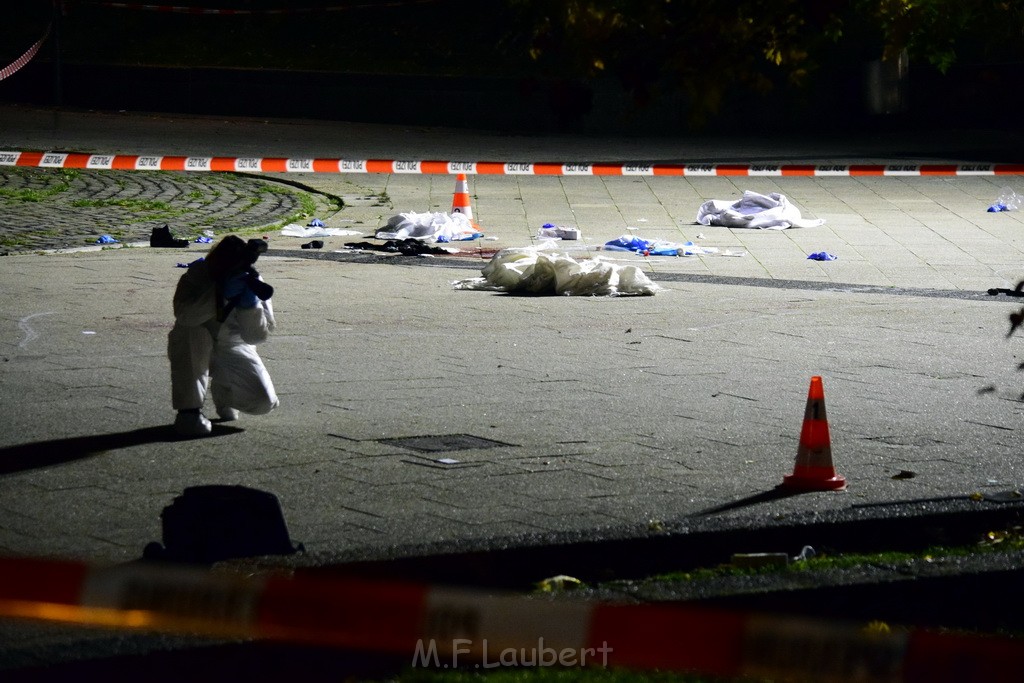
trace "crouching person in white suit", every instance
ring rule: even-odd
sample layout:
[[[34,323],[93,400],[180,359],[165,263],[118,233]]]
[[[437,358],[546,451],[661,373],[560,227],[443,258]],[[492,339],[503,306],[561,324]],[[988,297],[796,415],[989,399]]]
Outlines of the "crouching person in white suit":
[[[173,407],[178,411],[174,426],[178,434],[184,436],[203,436],[211,433],[212,425],[202,412],[209,387],[218,416],[224,421],[237,420],[239,412],[264,415],[280,405],[271,379],[254,346],[267,339],[276,324],[269,295],[273,290],[264,284],[265,291],[251,280],[252,264],[267,245],[261,240],[244,241],[236,236],[227,236],[212,249],[204,260],[192,264],[179,280],[173,299],[175,322],[168,338],[168,355],[170,362]],[[253,291],[254,287],[261,290],[264,300]]]

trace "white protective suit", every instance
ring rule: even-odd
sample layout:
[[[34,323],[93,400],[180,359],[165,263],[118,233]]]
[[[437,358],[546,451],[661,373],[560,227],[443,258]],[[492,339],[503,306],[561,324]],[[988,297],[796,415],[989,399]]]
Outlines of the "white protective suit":
[[[253,309],[234,308],[223,323],[217,322],[216,289],[205,260],[192,265],[180,279],[173,300],[175,323],[168,337],[168,355],[171,367],[172,403],[175,410],[202,409],[209,386],[217,409],[232,408],[245,413],[264,415],[280,405],[271,379],[254,346],[266,340],[275,325],[271,301],[259,301]]]

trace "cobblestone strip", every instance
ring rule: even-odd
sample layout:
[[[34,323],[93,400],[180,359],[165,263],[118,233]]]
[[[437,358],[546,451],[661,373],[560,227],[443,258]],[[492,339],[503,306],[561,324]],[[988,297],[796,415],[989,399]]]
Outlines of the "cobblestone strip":
[[[0,253],[73,248],[94,244],[101,235],[109,235],[121,242],[147,242],[153,228],[168,225],[175,236],[193,239],[207,229],[219,233],[269,226],[289,219],[312,208],[321,214],[340,210],[340,203],[329,195],[309,188],[299,189],[292,184],[227,173],[201,174],[64,169],[35,169],[0,167]]]

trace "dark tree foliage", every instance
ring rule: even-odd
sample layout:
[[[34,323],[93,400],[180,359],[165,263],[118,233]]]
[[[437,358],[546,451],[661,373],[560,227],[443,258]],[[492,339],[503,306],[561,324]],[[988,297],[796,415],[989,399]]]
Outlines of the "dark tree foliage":
[[[518,12],[521,47],[548,70],[568,78],[595,78],[606,74],[615,78],[642,104],[660,90],[681,88],[692,102],[691,116],[698,119],[718,111],[727,90],[739,89],[756,94],[782,88],[800,88],[824,66],[845,60],[890,59],[906,50],[912,59],[944,72],[962,56],[972,59],[1020,59],[1024,52],[1024,3],[993,0],[782,0],[570,0],[555,3],[544,0],[506,0]]]

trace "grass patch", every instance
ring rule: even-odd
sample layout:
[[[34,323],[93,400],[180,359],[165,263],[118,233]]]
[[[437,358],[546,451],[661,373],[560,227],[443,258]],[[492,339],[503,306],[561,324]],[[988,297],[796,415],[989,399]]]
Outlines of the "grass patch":
[[[116,207],[136,211],[152,212],[173,210],[170,204],[162,201],[132,198],[125,198],[123,199],[102,199],[98,200],[90,199],[73,200],[70,204],[78,208],[95,208]]]
[[[169,220],[189,212],[188,208],[176,208],[164,201],[133,198],[124,198],[120,199],[85,199],[75,200],[69,203],[76,208],[100,208],[115,207],[136,213],[135,217],[123,219],[124,224],[129,224],[152,221]]]
[[[22,188],[16,189],[0,188],[0,196],[12,201],[25,202],[40,202],[64,192],[68,190],[70,186],[66,182],[62,182],[43,188]]]
[[[0,237],[0,247],[10,248],[29,247],[33,246],[35,241],[32,236],[11,236],[5,235]]]
[[[59,169],[41,176],[46,180],[53,178],[57,182],[49,183],[44,187],[25,187],[16,189],[0,187],[0,197],[12,201],[33,203],[43,201],[67,191],[70,187],[71,182],[80,176],[79,169]],[[23,178],[29,177],[34,178],[40,176],[28,169],[13,168],[5,172],[16,174]]]
[[[711,568],[699,568],[687,571],[670,572],[656,575],[641,582],[696,582],[728,577],[850,569],[868,566],[891,566],[914,561],[930,561],[968,556],[983,553],[1010,552],[1024,549],[1024,527],[1015,526],[1005,530],[989,531],[975,545],[961,546],[935,546],[919,551],[888,551],[873,553],[820,554],[780,566],[742,567],[726,564]]]

